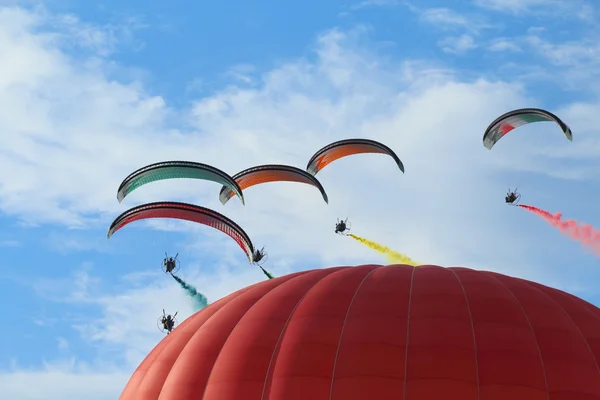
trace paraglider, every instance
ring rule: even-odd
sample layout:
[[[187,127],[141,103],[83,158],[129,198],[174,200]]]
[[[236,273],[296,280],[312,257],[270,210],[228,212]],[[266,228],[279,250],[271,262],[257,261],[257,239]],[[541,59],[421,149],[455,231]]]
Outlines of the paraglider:
[[[168,315],[166,314],[164,308],[163,311],[163,315],[158,319],[157,324],[158,329],[163,333],[165,333],[170,334],[177,322],[176,318],[175,318],[178,312],[177,312],[173,315]]]
[[[404,165],[394,151],[382,143],[368,139],[347,139],[332,143],[322,148],[314,154],[308,163],[306,170],[312,175],[315,175],[330,163],[338,159],[351,155],[367,153],[373,153],[386,154],[392,157],[401,171],[404,173]]]
[[[255,185],[271,182],[281,181],[304,183],[316,187],[320,192],[326,203],[328,203],[328,197],[321,183],[312,175],[296,167],[285,165],[261,165],[246,169],[236,174],[232,177],[236,183],[243,190]],[[235,194],[230,187],[224,185],[221,190],[219,195],[221,203],[224,204]]]
[[[514,191],[510,191],[510,188],[505,197],[505,202],[508,204],[512,205],[516,205],[519,203],[521,196],[517,191],[516,188]]]
[[[335,233],[338,234],[344,235],[348,233],[349,231],[351,226],[349,222],[347,217],[345,220],[342,220],[338,219],[335,226]]]
[[[232,192],[232,196],[237,195],[244,205],[244,199],[242,190],[232,177],[223,171],[207,164],[185,161],[166,161],[148,165],[137,170],[125,178],[119,187],[117,194],[118,201],[120,202],[130,193],[145,184],[160,180],[186,178],[207,180],[222,184]]]
[[[178,252],[175,257],[169,257],[165,252],[165,257],[163,261],[163,271],[166,273],[170,273],[172,274],[177,272],[179,268],[179,261],[177,258],[178,256]]]
[[[546,121],[556,123],[560,128],[568,140],[572,142],[572,131],[559,117],[548,111],[542,109],[532,108],[524,108],[511,111],[504,114],[499,117],[490,124],[483,135],[483,143],[486,148],[491,150],[496,143],[509,132],[516,128],[524,125],[530,123]]]
[[[255,251],[254,246],[246,232],[238,225],[233,221],[227,217],[213,210],[198,206],[185,203],[171,202],[155,202],[136,206],[124,212],[114,220],[109,229],[107,236],[109,238],[117,231],[134,221],[156,218],[171,218],[199,223],[216,229],[226,234],[233,239],[247,255],[249,262],[253,262]]]

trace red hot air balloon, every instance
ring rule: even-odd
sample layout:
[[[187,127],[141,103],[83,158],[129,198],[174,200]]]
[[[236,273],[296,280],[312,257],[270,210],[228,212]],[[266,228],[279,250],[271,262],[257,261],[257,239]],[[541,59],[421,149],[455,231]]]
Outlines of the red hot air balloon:
[[[134,373],[121,396],[120,400],[308,400],[429,400],[450,399],[473,400],[569,400],[600,399],[600,309],[572,295],[532,282],[495,273],[458,268],[365,265],[305,271],[258,283],[225,297],[187,319],[156,346]]]

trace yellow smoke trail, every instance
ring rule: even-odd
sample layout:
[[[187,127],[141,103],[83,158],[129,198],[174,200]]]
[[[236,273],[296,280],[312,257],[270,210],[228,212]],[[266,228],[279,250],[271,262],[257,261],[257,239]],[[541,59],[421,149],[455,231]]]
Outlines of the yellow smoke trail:
[[[386,257],[386,261],[390,264],[404,264],[414,266],[420,265],[421,264],[413,260],[409,257],[403,254],[397,252],[387,247],[370,240],[352,234],[348,234],[348,236],[362,243],[368,247],[377,251],[381,253]]]

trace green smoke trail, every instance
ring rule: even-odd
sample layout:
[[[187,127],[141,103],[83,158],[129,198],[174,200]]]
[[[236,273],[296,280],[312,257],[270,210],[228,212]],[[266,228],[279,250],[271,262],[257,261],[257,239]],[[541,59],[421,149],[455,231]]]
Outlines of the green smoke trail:
[[[202,309],[207,306],[208,302],[206,297],[202,294],[198,292],[196,288],[186,282],[177,276],[171,273],[172,276],[181,286],[194,301],[195,311],[198,311]]]
[[[266,276],[270,279],[274,279],[274,276],[273,276],[268,272],[261,266],[259,266],[260,268]]]

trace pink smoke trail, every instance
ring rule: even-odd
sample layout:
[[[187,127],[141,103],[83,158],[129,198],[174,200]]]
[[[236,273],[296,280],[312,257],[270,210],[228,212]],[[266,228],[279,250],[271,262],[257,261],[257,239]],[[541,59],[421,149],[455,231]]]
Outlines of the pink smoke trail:
[[[547,221],[552,226],[558,228],[561,233],[574,240],[578,241],[583,245],[593,250],[596,255],[600,256],[600,231],[588,224],[583,224],[575,220],[570,219],[564,220],[562,218],[562,213],[551,214],[550,212],[544,210],[533,206],[525,205],[517,205],[537,215]]]

